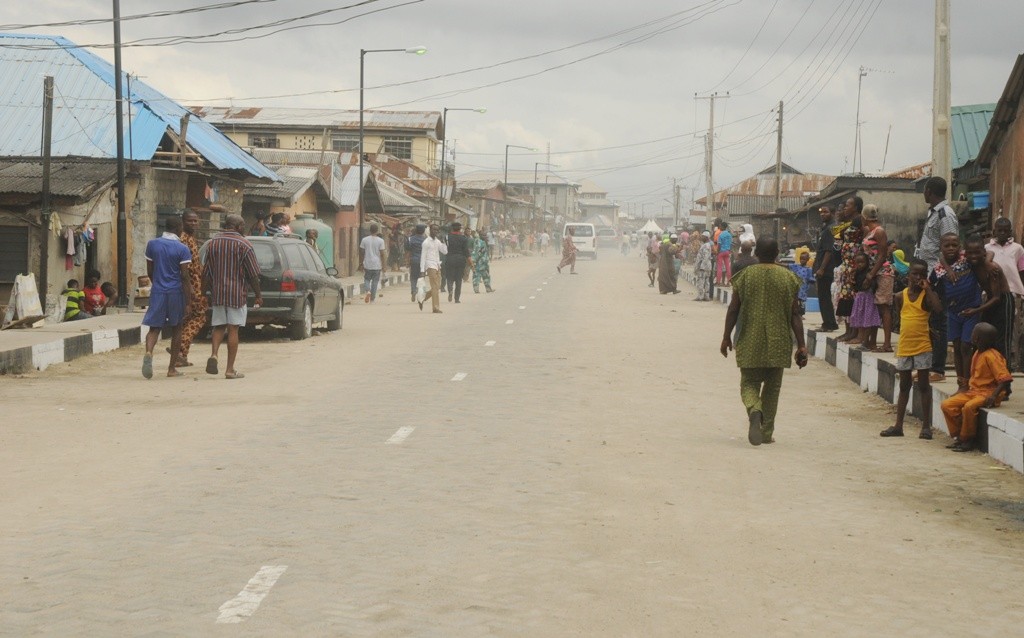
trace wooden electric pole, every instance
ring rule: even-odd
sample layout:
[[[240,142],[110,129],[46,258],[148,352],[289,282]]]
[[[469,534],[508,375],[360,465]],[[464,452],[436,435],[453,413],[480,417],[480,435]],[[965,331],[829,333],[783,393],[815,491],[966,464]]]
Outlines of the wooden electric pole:
[[[42,222],[40,250],[40,274],[39,291],[44,314],[48,311],[46,307],[48,292],[48,270],[51,210],[51,157],[54,91],[54,80],[52,76],[44,76],[43,99],[42,142],[41,154],[42,158],[42,185],[41,214]]]

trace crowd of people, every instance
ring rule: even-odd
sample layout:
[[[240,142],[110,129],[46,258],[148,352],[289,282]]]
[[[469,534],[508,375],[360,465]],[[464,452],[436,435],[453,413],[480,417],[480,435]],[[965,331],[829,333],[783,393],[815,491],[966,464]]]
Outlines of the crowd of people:
[[[853,347],[894,354],[899,386],[895,423],[879,432],[882,437],[904,437],[904,417],[912,392],[918,392],[922,411],[921,439],[932,439],[931,384],[945,380],[947,351],[951,343],[958,390],[940,405],[954,452],[975,450],[979,409],[997,406],[1011,395],[1014,316],[1024,296],[1024,248],[1014,240],[1011,220],[1001,217],[994,220],[990,237],[972,235],[962,242],[957,215],[946,198],[946,182],[935,176],[925,183],[924,197],[929,207],[915,257],[908,260],[903,250],[886,236],[877,207],[850,196],[838,212],[825,205],[819,209],[822,225],[813,257],[807,247],[797,248],[795,263],[784,268],[777,263],[779,247],[772,237],[756,242],[754,263],[748,259],[744,239],[738,257],[730,257],[731,237],[719,242],[729,229],[721,227],[717,241],[708,230],[700,234],[694,265],[699,299],[704,299],[714,276],[718,285],[731,284],[733,293],[721,349],[724,356],[735,346],[741,374],[741,394],[750,418],[748,437],[753,445],[772,442],[779,387],[795,340],[797,347],[795,359],[801,367],[806,361],[802,323],[807,295],[816,294],[822,318],[821,332],[835,332],[842,320],[845,332],[836,339]],[[718,256],[712,260],[712,244],[718,244]],[[893,348],[893,333],[899,338]]]

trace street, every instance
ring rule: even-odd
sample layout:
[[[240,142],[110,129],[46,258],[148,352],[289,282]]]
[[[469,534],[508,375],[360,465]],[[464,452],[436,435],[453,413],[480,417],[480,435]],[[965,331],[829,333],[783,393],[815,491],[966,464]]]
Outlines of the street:
[[[951,455],[942,440],[880,440],[877,433],[893,419],[891,409],[820,361],[786,373],[774,446],[749,446],[735,363],[718,354],[725,308],[691,301],[692,291],[662,297],[647,286],[645,259],[607,250],[595,261],[580,260],[577,276],[555,274],[557,257],[506,259],[492,263],[494,294],[474,294],[467,284],[461,305],[443,303],[440,316],[409,302],[407,286],[388,287],[378,304],[348,306],[343,330],[300,341],[243,341],[236,365],[247,377],[235,382],[203,373],[208,342],[196,343],[185,378],[163,378],[168,355],[158,346],[153,380],[142,379],[138,346],[54,366],[43,373],[0,378],[4,406],[0,442],[0,634],[14,636],[457,636],[1014,635],[1024,621],[1019,584],[1024,568],[1024,478],[977,454]]]

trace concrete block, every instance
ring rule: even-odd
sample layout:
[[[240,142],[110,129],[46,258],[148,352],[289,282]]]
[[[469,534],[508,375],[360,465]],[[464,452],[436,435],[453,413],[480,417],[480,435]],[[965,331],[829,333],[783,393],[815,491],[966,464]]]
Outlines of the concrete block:
[[[0,374],[19,374],[27,372],[33,369],[33,354],[31,346],[26,346],[21,348],[5,351],[0,351]]]
[[[844,343],[836,343],[835,366],[839,371],[845,375],[848,374],[849,364],[849,347]]]
[[[120,348],[120,342],[119,335],[117,330],[112,329],[110,330],[103,330],[92,333],[92,353],[100,353],[114,350]]]
[[[119,347],[123,348],[132,346],[141,343],[142,327],[138,327],[118,330]]]
[[[32,366],[41,371],[54,364],[63,362],[65,353],[64,346],[64,339],[32,346]]]
[[[93,340],[91,332],[86,334],[72,336],[64,338],[64,361],[70,361],[83,356],[87,356],[92,354],[92,342]]]
[[[878,368],[877,366],[879,359],[872,355],[865,353],[861,356],[860,388],[864,391],[873,393],[877,393],[878,389]]]
[[[890,403],[895,404],[897,399],[898,387],[898,375],[894,365],[887,361],[876,358],[877,380],[878,385],[877,394]]]
[[[989,437],[989,455],[993,458],[1008,465],[1013,468],[1018,472],[1024,473],[1024,443],[1010,436],[996,428],[992,428],[988,433]]]
[[[837,356],[837,348],[838,344],[835,339],[826,338],[825,360],[829,365],[836,366]]]
[[[848,351],[848,361],[846,373],[849,379],[855,384],[860,385],[862,366],[862,358],[865,353],[861,350],[855,348]]]

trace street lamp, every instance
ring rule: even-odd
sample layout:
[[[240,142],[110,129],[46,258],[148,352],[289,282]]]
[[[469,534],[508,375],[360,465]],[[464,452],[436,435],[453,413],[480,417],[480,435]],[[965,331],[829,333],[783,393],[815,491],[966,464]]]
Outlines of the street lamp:
[[[446,199],[445,195],[446,177],[445,169],[446,155],[447,125],[446,123],[448,111],[471,111],[482,114],[486,113],[487,109],[483,107],[473,108],[453,108],[445,107],[443,109],[442,128],[443,132],[442,145],[442,154],[440,168],[441,179],[440,186],[440,191],[441,205],[440,210],[442,224],[446,219]]]
[[[364,147],[364,58],[367,53],[388,52],[399,52],[419,55],[423,55],[428,51],[423,45],[409,48],[379,49],[360,49],[359,114],[359,144],[358,148],[359,174],[359,196],[357,200],[359,204],[359,233],[361,238],[363,233],[364,217],[364,209],[362,196],[364,175],[363,165]]]
[[[505,155],[504,178],[504,183],[507,187],[508,179],[508,164],[509,148],[515,148],[522,149],[534,152],[538,150],[535,148],[511,144],[505,144]]]
[[[533,196],[535,208],[540,208],[537,206],[538,172],[539,165],[546,165],[550,171],[551,167],[560,168],[559,165],[548,162],[535,162],[534,180],[533,187]],[[546,205],[547,196],[545,196],[545,209]]]

